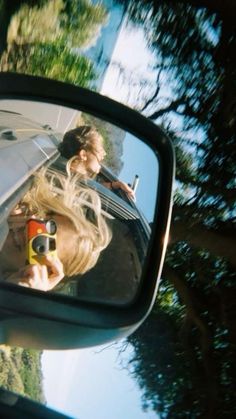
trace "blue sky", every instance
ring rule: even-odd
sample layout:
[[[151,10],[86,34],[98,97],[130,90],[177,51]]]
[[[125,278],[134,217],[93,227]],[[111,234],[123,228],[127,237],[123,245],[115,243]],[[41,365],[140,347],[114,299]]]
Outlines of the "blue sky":
[[[132,350],[131,345],[120,358],[118,355],[118,348],[122,348],[122,341],[119,345],[95,347],[94,348],[69,351],[44,351],[42,361],[44,376],[45,376],[44,385],[45,393],[47,397],[47,403],[49,407],[55,408],[76,418],[85,419],[91,418],[102,419],[122,419],[126,418],[133,419],[158,419],[157,415],[150,411],[146,412],[142,412],[140,391],[134,379],[132,379],[127,370],[121,364],[121,359],[129,358]]]
[[[128,183],[132,184],[136,173],[139,177],[139,181],[136,193],[136,204],[150,223],[153,219],[156,199],[158,175],[158,163],[155,155],[148,146],[130,134],[127,134],[124,142],[123,155],[124,165],[119,177],[122,180]]]

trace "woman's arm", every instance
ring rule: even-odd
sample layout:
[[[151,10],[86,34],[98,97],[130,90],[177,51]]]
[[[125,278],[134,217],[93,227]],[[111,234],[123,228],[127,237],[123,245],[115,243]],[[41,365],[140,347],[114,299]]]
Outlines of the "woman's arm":
[[[118,181],[102,182],[103,185],[109,189],[113,190],[120,189],[124,191],[131,199],[135,200],[135,194],[133,190],[129,185],[124,182],[117,180]]]

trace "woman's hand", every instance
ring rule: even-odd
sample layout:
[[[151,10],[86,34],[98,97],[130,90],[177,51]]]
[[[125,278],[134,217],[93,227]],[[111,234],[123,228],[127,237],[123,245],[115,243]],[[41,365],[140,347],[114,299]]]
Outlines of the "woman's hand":
[[[135,200],[135,194],[132,188],[127,184],[126,183],[119,180],[115,181],[110,182],[110,188],[116,190],[116,189],[120,189],[124,191],[131,199]]]
[[[17,272],[7,278],[7,281],[22,286],[44,291],[49,291],[55,287],[64,277],[63,266],[61,262],[58,258],[50,256],[45,256],[44,260],[44,264],[28,265],[22,268]]]

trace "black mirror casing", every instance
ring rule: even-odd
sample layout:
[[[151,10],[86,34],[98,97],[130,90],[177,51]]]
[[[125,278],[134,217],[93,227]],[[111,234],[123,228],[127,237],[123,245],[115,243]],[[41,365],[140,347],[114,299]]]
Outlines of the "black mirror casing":
[[[40,291],[36,292],[28,288],[19,287],[0,281],[0,311],[1,315],[0,330],[0,339],[1,343],[26,347],[57,349],[77,348],[97,345],[124,337],[133,332],[144,320],[150,311],[156,296],[166,249],[171,215],[172,193],[175,165],[174,152],[170,139],[161,129],[137,112],[99,94],[86,89],[48,79],[11,73],[0,73],[0,99],[13,99],[37,101],[55,104],[81,110],[127,130],[146,143],[158,157],[159,165],[158,195],[149,248],[142,275],[140,290],[132,304],[122,307],[118,307],[97,303],[83,302],[60,295],[50,294]],[[4,211],[3,207],[0,212],[0,217]]]

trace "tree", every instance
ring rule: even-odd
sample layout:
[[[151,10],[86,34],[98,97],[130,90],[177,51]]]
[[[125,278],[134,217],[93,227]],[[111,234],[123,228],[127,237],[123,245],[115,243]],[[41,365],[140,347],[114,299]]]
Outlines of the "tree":
[[[88,0],[74,0],[68,1],[64,0],[40,1],[13,1],[10,8],[3,0],[0,6],[4,16],[4,24],[0,39],[0,55],[2,51],[0,63],[0,71],[14,71],[53,78],[85,87],[92,86],[91,82],[95,79],[95,72],[91,61],[79,54],[78,49],[89,45],[99,34],[101,28],[107,18],[107,13],[102,5],[94,5]]]
[[[64,32],[63,36],[66,42],[70,44],[75,47],[88,46],[92,42],[99,36],[100,32],[102,26],[106,24],[108,16],[107,12],[102,3],[93,4],[90,0],[73,0],[75,1],[68,0],[64,0],[64,8],[60,20],[60,25]]]
[[[4,51],[7,47],[7,38],[8,30],[12,17],[21,7],[21,6],[26,4],[28,5],[41,7],[45,2],[49,1],[47,0],[11,0],[11,3],[6,0],[0,0],[0,29],[1,27],[0,34],[0,56]]]
[[[42,76],[75,84],[84,87],[88,87],[95,78],[95,74],[92,63],[86,57],[78,55],[59,43],[53,42],[55,43],[46,43],[42,44],[38,43],[34,44],[12,45],[8,52],[4,53],[0,61],[0,71],[12,71],[20,73]]]
[[[58,41],[69,48],[80,48],[89,45],[92,40],[98,36],[101,26],[105,24],[107,19],[107,13],[105,9],[101,4],[93,5],[90,0],[52,0],[42,3],[36,2],[34,8],[30,2],[24,2],[16,13],[12,16],[8,30],[8,43],[15,43],[19,44],[40,42],[39,43]]]
[[[45,397],[43,391],[41,364],[41,358],[42,352],[30,349],[25,349],[13,347],[11,348],[1,344],[0,353],[0,385],[7,390],[20,394],[20,395],[29,397],[33,400],[38,402],[45,403]]]
[[[129,341],[132,345],[134,349],[134,354],[130,361],[128,366],[132,375],[137,381],[143,392],[143,407],[146,409],[150,408],[157,412],[161,418],[168,417],[178,418],[189,417],[196,417],[195,415],[203,412],[205,399],[201,398],[196,405],[195,395],[199,387],[203,393],[206,389],[206,384],[203,380],[203,370],[195,365],[196,371],[193,378],[192,371],[193,369],[191,356],[186,360],[185,347],[178,338],[179,323],[176,319],[176,313],[171,309],[156,306],[152,313],[144,324],[140,327],[139,332],[134,334],[129,337]]]
[[[143,113],[160,125],[168,132],[175,146],[177,162],[176,188],[169,248],[163,272],[161,292],[154,311],[149,320],[129,340],[135,347],[133,362],[136,376],[144,391],[145,404],[150,404],[165,417],[183,417],[183,411],[192,417],[233,417],[235,413],[232,394],[236,390],[235,373],[235,347],[236,335],[232,320],[235,316],[235,272],[236,237],[235,232],[235,179],[236,89],[235,80],[236,64],[235,60],[236,38],[236,3],[229,1],[223,2],[203,0],[161,1],[139,0],[128,4],[126,9],[134,25],[141,25],[144,29],[148,45],[156,54],[157,83],[142,109]],[[163,309],[171,324],[175,320],[175,338],[171,338],[166,346],[171,348],[176,360],[184,363],[189,372],[179,368],[175,361],[165,366],[160,380],[158,373],[160,366],[154,355],[145,359],[144,346],[159,348],[162,334],[158,333]],[[157,306],[171,294],[173,309],[167,304],[161,311]],[[170,369],[178,371],[179,380],[168,380]],[[162,385],[161,380],[167,381]]]

